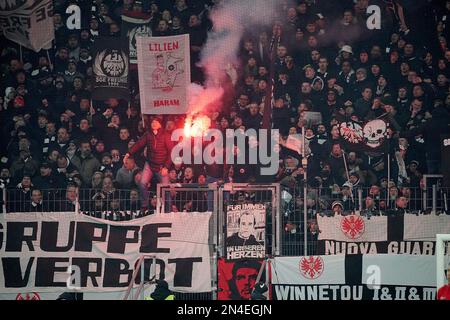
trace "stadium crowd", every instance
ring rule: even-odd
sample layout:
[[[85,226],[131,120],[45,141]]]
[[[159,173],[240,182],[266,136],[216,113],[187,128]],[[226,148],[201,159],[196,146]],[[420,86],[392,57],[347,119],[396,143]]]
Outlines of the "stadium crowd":
[[[229,83],[223,85],[232,88],[233,95],[227,95],[222,108],[208,113],[213,127],[221,130],[262,128],[264,102],[273,79],[274,87],[271,126],[281,132],[280,169],[274,176],[259,175],[259,165],[186,165],[179,158],[172,162],[170,133],[184,126],[184,116],[143,117],[140,112],[137,69],[130,70],[130,102],[113,98],[103,101],[92,100],[92,48],[96,37],[111,36],[121,39],[121,14],[136,11],[149,17],[153,37],[188,33],[190,37],[192,81],[202,83],[204,76],[197,63],[212,26],[210,11],[216,1],[200,0],[151,1],[127,0],[94,0],[92,16],[82,30],[69,30],[66,25],[68,0],[54,0],[55,40],[52,49],[35,53],[1,38],[0,127],[2,131],[0,184],[3,191],[8,190],[7,211],[73,211],[79,196],[81,209],[92,212],[134,210],[150,212],[156,207],[156,197],[148,197],[148,190],[154,192],[157,182],[183,183],[240,182],[280,182],[291,190],[303,185],[302,155],[285,147],[287,135],[301,133],[304,126],[308,149],[307,182],[312,191],[308,196],[308,208],[331,215],[351,212],[355,207],[356,189],[363,188],[363,207],[369,214],[382,211],[405,212],[410,208],[422,208],[420,197],[413,194],[423,186],[423,175],[441,173],[440,134],[450,133],[450,97],[449,93],[450,49],[448,38],[450,15],[450,1],[431,1],[313,0],[279,1],[281,13],[269,28],[251,28],[243,34],[238,63],[231,67]],[[381,117],[388,122],[388,152],[345,151],[338,124],[350,120],[361,123]],[[381,7],[382,29],[368,30],[366,9],[370,3]],[[179,211],[206,210],[193,205],[195,199],[184,199],[170,209]],[[322,121],[312,123],[309,116],[318,112]],[[298,192],[294,202],[301,208],[303,199]],[[146,161],[152,172],[142,179]],[[296,227],[288,223],[288,230]]]

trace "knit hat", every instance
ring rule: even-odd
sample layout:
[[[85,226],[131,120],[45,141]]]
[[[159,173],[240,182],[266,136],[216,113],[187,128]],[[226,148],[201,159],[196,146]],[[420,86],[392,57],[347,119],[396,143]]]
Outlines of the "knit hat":
[[[346,52],[352,54],[353,54],[352,47],[348,45],[344,45],[340,50],[339,52],[342,53],[342,52]]]
[[[343,208],[343,203],[340,201],[334,201],[331,206],[332,209],[337,205],[341,207],[342,210]]]
[[[348,181],[346,182],[341,186],[343,187],[347,187],[352,188],[353,186],[351,182]]]
[[[14,99],[14,105],[20,107],[24,107],[25,105],[25,101],[23,97],[21,96],[16,96]]]

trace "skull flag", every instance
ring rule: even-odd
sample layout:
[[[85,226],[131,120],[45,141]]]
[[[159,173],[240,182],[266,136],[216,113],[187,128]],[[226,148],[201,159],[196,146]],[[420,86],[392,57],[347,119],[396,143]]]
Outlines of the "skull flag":
[[[383,152],[385,151],[388,132],[387,132],[389,123],[381,119],[375,119],[365,123],[361,123],[350,121],[340,123],[339,128],[340,135],[342,140],[344,149],[351,151]]]
[[[93,99],[98,100],[104,100],[111,98],[123,99],[128,100],[129,98],[128,80],[129,68],[129,60],[128,45],[116,38],[105,37],[96,39],[94,46],[94,61],[93,65],[94,81]]]

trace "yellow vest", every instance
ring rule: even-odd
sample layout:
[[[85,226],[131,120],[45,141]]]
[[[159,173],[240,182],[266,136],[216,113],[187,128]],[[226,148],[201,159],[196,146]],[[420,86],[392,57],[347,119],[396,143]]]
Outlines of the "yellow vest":
[[[169,295],[163,300],[175,300],[175,296],[172,294],[170,295]],[[150,296],[146,297],[145,296],[145,300],[155,300]]]

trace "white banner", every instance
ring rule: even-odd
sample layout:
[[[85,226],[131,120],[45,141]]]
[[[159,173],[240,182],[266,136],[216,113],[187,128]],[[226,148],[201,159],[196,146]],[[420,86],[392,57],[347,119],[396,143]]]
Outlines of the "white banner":
[[[378,242],[387,241],[388,232],[387,231],[387,216],[372,216],[369,221],[368,218],[355,215],[328,217],[317,216],[318,225],[321,232],[319,234],[319,240],[327,240],[331,239],[337,241],[364,242]]]
[[[320,231],[317,246],[317,254],[325,255],[344,254],[401,254],[424,255],[434,255],[436,234],[450,232],[450,216],[446,215],[417,215],[407,214],[395,216],[373,216],[369,219],[357,215],[329,217],[322,217],[317,214],[318,226]]]
[[[131,279],[135,264],[142,255],[156,256],[156,273],[159,278],[167,281],[171,289],[178,292],[211,292],[210,252],[208,242],[210,213],[181,213],[157,214],[134,220],[122,222],[107,221],[75,213],[19,213],[3,215],[0,220],[0,293],[49,292],[59,292],[67,288],[67,284],[80,287],[82,292],[97,292],[126,290]],[[145,279],[149,281],[152,258],[145,258],[143,266]],[[76,272],[70,278],[67,272],[69,265]],[[139,274],[134,283],[137,287],[141,280]]]
[[[273,294],[273,298],[277,300],[434,300],[436,295],[436,260],[433,256],[369,254],[370,255],[322,256],[298,257],[278,257],[271,260],[271,271]]]
[[[0,300],[46,300],[56,300],[61,297],[61,295],[69,291],[61,290],[57,292],[29,292],[25,291],[20,293],[15,293],[11,294],[5,293],[0,293]],[[113,292],[82,292],[82,300],[104,300],[108,301],[113,300],[123,300],[125,296],[126,292],[124,291],[117,291]],[[144,297],[148,296],[155,290],[155,285],[151,285],[149,286],[145,286],[144,291]],[[129,299],[132,300],[131,293]],[[134,295],[136,291],[135,289]]]
[[[143,114],[185,114],[188,108],[187,91],[191,79],[190,64],[190,55],[189,34],[166,37],[143,37],[137,36],[137,54],[141,108]]]
[[[37,52],[43,49],[49,49],[54,38],[53,9],[53,0],[22,0],[8,1],[4,0],[0,2],[0,24],[2,33],[6,38],[23,46]]]
[[[405,214],[404,217],[404,239],[410,241],[436,241],[436,234],[445,234],[450,233],[450,215],[440,215],[438,216],[433,214],[427,215],[421,215]]]
[[[345,256],[336,255],[334,256],[316,256],[294,257],[278,257],[272,260],[272,284],[324,284],[345,284]]]
[[[371,271],[374,266],[380,271],[380,280],[382,285],[413,286],[419,286],[432,287],[436,285],[436,259],[434,256],[416,255],[369,255],[363,255],[362,270],[366,272],[362,272],[363,283],[369,283],[371,276],[373,279],[373,271]]]

